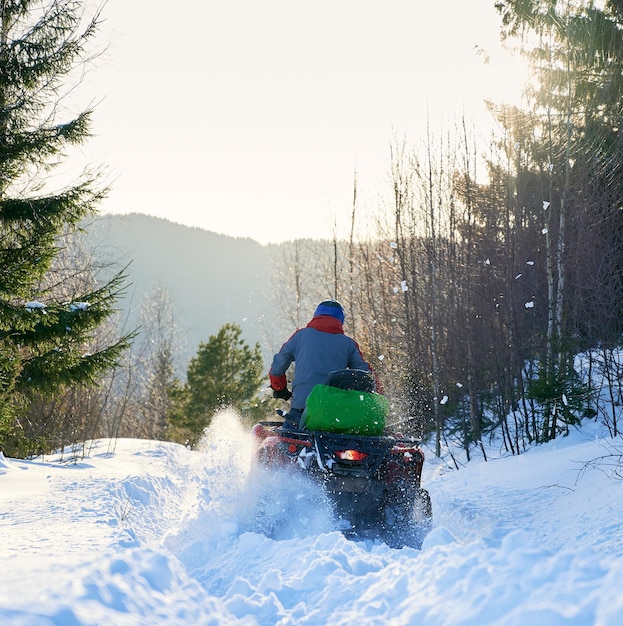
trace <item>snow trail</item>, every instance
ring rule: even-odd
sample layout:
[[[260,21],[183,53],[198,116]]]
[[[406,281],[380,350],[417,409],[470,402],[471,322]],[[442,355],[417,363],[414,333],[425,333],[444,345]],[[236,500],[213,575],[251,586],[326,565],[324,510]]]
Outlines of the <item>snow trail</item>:
[[[623,621],[623,597],[620,593],[623,559],[623,483],[590,463],[618,444],[592,421],[568,437],[536,448],[519,457],[496,458],[489,452],[489,463],[475,461],[458,471],[449,471],[442,460],[428,457],[423,480],[432,497],[436,526],[419,549],[393,549],[379,542],[349,540],[336,530],[311,491],[301,494],[291,477],[259,476],[252,471],[252,441],[234,413],[217,415],[198,452],[175,444],[135,440],[97,441],[88,458],[71,466],[54,457],[35,461],[0,460],[0,623],[10,626],[183,626],[325,626],[359,624],[363,626],[523,626],[528,623],[552,626],[619,626]],[[258,507],[258,484],[266,490],[272,510]],[[268,518],[282,532],[269,537],[263,524]],[[275,494],[289,494],[284,502]]]

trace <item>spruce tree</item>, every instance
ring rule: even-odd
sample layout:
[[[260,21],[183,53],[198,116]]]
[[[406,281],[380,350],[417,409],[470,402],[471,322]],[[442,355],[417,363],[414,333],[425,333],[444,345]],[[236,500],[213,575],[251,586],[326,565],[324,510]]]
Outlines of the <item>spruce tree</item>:
[[[86,16],[83,2],[76,0],[0,0],[0,450],[19,453],[20,413],[26,410],[30,394],[53,394],[72,384],[93,384],[102,372],[113,366],[130,338],[126,337],[94,349],[92,339],[95,330],[113,311],[115,300],[123,288],[124,276],[120,274],[105,284],[59,299],[60,290],[50,287],[49,271],[54,259],[62,252],[61,237],[77,229],[81,221],[92,213],[107,192],[97,172],[85,172],[72,183],[59,189],[52,185],[51,171],[66,160],[70,150],[88,139],[92,109],[70,115],[60,104],[76,85],[76,77],[88,61],[89,45],[97,30],[100,15]]]
[[[200,344],[196,356],[192,358],[187,370],[187,381],[185,385],[177,384],[172,387],[171,394],[174,406],[170,416],[173,438],[185,443],[196,444],[199,440],[204,429],[208,426],[215,411],[225,407],[232,407],[244,414],[253,412],[253,406],[263,378],[263,363],[259,343],[252,348],[241,337],[242,330],[237,324],[225,324],[216,335],[211,336],[207,342]]]

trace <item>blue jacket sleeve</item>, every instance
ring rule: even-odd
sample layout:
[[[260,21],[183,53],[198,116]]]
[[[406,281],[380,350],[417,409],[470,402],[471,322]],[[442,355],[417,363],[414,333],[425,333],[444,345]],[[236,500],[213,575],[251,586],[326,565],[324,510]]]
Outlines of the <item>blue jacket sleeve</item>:
[[[296,332],[289,340],[285,342],[278,353],[274,355],[269,373],[269,377],[271,382],[271,387],[278,390],[285,388],[286,384],[286,379],[285,374],[291,364],[294,360],[296,337]]]

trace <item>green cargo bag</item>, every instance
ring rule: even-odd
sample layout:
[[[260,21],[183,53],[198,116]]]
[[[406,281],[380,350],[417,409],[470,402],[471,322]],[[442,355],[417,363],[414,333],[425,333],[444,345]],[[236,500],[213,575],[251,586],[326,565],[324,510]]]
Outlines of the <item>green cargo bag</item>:
[[[382,395],[362,391],[341,389],[336,387],[319,384],[314,387],[307,399],[305,417],[305,425],[309,430],[372,436],[382,436],[385,425],[385,421],[389,408],[388,400]]]

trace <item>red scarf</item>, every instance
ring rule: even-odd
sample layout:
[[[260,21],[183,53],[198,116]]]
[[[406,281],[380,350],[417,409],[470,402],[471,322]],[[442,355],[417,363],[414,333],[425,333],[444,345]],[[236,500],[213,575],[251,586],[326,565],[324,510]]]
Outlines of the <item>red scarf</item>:
[[[307,325],[308,328],[312,328],[324,332],[334,334],[344,334],[342,323],[338,319],[328,315],[321,315],[312,318],[312,319]]]

